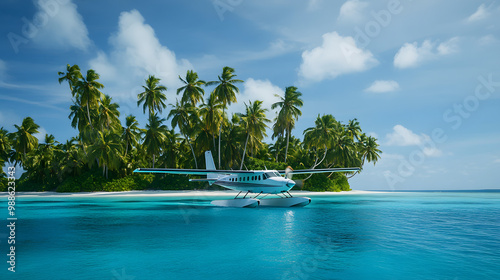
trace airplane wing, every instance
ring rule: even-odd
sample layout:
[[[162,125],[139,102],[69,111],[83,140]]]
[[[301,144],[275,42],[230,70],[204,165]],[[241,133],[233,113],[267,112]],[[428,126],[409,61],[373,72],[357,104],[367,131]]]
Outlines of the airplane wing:
[[[321,173],[342,172],[355,172],[361,170],[361,168],[357,167],[351,167],[347,168],[336,168],[316,169],[300,169],[294,170],[291,172],[295,175],[300,174]],[[278,172],[282,175],[286,174],[286,170],[278,170]]]
[[[235,174],[233,173],[253,174],[254,172],[255,171],[233,170],[217,170],[195,169],[184,169],[164,168],[138,168],[132,172],[137,173],[157,173],[172,174],[197,175],[220,174]]]

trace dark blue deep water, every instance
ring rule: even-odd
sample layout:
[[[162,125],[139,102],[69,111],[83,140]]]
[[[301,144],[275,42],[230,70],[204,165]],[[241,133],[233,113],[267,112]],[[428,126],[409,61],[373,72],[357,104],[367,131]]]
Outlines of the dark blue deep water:
[[[17,196],[16,249],[16,273],[7,271],[7,199],[2,195],[3,215],[0,235],[1,263],[0,279],[264,279],[500,279],[500,192],[418,192],[414,193],[381,193],[328,196],[312,196],[313,202],[305,208],[269,208],[241,209],[212,207],[208,197],[28,197]]]

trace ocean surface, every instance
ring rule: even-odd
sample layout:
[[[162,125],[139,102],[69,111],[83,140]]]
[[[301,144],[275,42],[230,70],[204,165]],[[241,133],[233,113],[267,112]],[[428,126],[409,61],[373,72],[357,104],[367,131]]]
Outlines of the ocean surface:
[[[17,197],[16,214],[16,273],[7,271],[7,198],[1,196],[3,224],[0,232],[1,266],[0,279],[203,279],[496,279],[500,279],[500,192],[478,192],[426,192],[378,193],[326,196],[312,196],[312,204],[302,208],[269,208],[241,209],[212,207],[209,202],[215,197]]]

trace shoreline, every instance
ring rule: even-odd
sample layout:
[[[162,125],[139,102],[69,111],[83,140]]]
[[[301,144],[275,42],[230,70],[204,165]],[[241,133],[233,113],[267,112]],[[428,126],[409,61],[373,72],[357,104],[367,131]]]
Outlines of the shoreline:
[[[235,196],[239,192],[233,191],[200,191],[196,190],[182,191],[173,191],[163,190],[159,191],[149,190],[142,190],[140,191],[107,192],[90,192],[68,193],[46,192],[17,192],[15,197],[204,197],[227,196]],[[351,190],[353,191],[331,192],[320,192],[298,191],[291,191],[290,194],[298,196],[325,196],[348,195],[373,194],[376,193],[388,193],[383,191]],[[8,196],[7,192],[0,193],[0,197]]]

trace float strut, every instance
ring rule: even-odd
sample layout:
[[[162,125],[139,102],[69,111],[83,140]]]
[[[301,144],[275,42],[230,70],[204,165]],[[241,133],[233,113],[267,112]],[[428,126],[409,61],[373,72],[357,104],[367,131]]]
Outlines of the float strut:
[[[247,191],[247,192],[243,198],[244,200],[250,191]]]
[[[235,199],[240,195],[242,191],[240,191],[236,196],[234,199]]]

